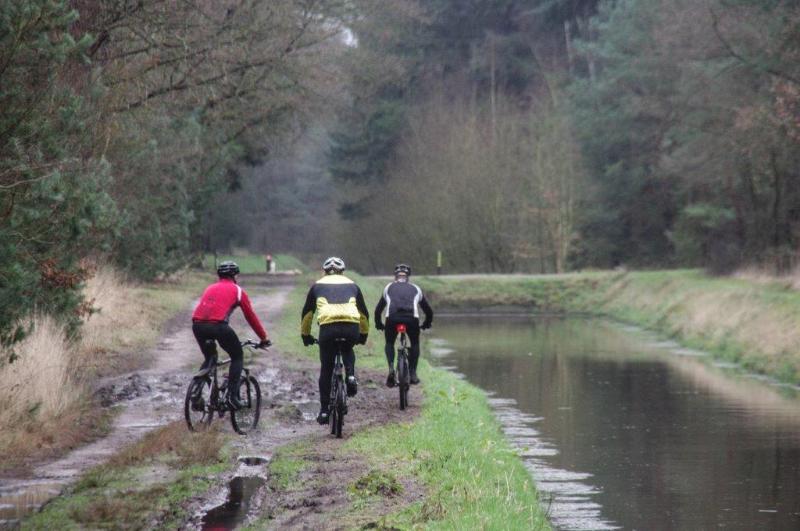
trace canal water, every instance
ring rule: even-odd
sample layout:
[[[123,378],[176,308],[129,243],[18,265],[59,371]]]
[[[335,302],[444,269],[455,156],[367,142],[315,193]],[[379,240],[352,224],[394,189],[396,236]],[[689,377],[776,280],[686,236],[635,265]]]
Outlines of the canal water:
[[[715,363],[699,352],[683,349],[671,342],[661,342],[639,330],[596,319],[539,317],[508,316],[437,316],[430,353],[434,364],[446,366],[487,392],[506,433],[533,474],[555,526],[560,529],[702,530],[709,529],[769,530],[800,530],[800,401],[796,388],[777,385],[756,377],[739,374],[724,363]]]

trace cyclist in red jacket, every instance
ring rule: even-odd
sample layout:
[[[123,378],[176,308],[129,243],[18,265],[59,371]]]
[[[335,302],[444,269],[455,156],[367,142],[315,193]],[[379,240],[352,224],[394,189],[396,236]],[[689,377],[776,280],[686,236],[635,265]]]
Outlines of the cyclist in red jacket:
[[[240,306],[247,321],[261,340],[259,347],[269,347],[271,343],[266,332],[252,308],[248,294],[236,283],[236,276],[240,271],[238,265],[231,261],[223,261],[217,268],[219,281],[207,287],[192,315],[192,330],[205,358],[201,370],[207,366],[216,354],[215,340],[231,357],[228,382],[228,404],[237,409],[242,407],[239,395],[239,382],[243,366],[243,350],[238,337],[228,323],[229,317],[236,308]]]

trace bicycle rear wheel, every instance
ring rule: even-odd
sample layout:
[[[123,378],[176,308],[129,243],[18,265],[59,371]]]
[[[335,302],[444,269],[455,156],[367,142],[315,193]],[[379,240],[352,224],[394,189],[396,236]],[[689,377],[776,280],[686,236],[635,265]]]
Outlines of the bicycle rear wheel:
[[[338,387],[336,396],[337,398],[334,409],[336,410],[335,421],[333,424],[334,433],[337,438],[342,438],[342,434],[344,421],[344,417],[346,413],[346,393],[344,384],[340,382]]]
[[[397,370],[400,405],[400,410],[404,410],[408,405],[408,395],[410,384],[410,374],[407,356],[404,354],[398,357],[398,366]]]
[[[231,411],[231,422],[233,427],[236,432],[243,435],[256,429],[260,417],[261,399],[261,394],[260,387],[255,377],[248,375],[242,378],[239,385],[240,399],[243,405],[241,409]]]
[[[193,378],[187,389],[184,406],[185,417],[188,427],[192,431],[199,431],[208,427],[213,420],[214,412],[211,408],[211,382],[209,378]]]

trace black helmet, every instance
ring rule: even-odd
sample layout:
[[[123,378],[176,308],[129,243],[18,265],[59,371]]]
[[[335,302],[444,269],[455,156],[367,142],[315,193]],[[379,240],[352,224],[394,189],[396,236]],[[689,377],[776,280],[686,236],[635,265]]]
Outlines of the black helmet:
[[[336,273],[340,273],[344,272],[346,267],[344,262],[341,258],[337,257],[329,257],[324,261],[323,265],[323,269],[325,273],[329,274]]]
[[[404,263],[400,263],[395,266],[394,271],[395,275],[398,275],[403,274],[407,276],[411,276],[411,267],[408,265]]]
[[[218,265],[217,269],[217,273],[219,277],[233,277],[241,272],[240,271],[239,267],[234,261],[223,261]]]

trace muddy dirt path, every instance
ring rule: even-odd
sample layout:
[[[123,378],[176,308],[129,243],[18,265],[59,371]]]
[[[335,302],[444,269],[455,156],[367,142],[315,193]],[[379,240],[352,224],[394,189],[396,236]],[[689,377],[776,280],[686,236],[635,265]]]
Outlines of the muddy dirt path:
[[[411,389],[411,406],[404,412],[399,411],[397,390],[384,387],[385,372],[356,367],[360,383],[358,396],[350,398],[343,439],[332,438],[327,427],[317,425],[319,364],[315,355],[305,358],[285,356],[274,349],[259,353],[248,365],[261,384],[263,396],[262,415],[258,430],[245,437],[235,436],[232,443],[238,464],[216,481],[217,487],[187,503],[189,518],[182,526],[186,529],[232,529],[258,520],[258,526],[279,529],[332,529],[373,524],[383,515],[422,497],[422,487],[404,481],[402,496],[383,498],[379,504],[361,506],[358,511],[347,511],[353,504],[346,487],[369,472],[369,466],[342,446],[352,435],[365,428],[393,422],[408,422],[418,414],[422,396],[421,388]],[[88,469],[104,462],[122,448],[156,428],[184,417],[182,408],[186,385],[202,359],[188,325],[188,309],[174,319],[158,345],[149,353],[153,360],[150,368],[99,381],[98,395],[104,403],[121,409],[108,436],[74,451],[63,458],[39,463],[27,477],[0,478],[0,510],[14,508],[16,519],[36,509],[48,500],[56,496]],[[281,316],[291,285],[274,285],[259,277],[244,282],[256,310],[270,333]],[[275,452],[282,446],[298,442],[301,449],[296,457],[306,462],[297,478],[288,485],[281,485],[269,478],[269,465]],[[239,312],[235,312],[230,322],[243,339],[254,336]],[[331,516],[344,513],[352,515],[344,525]],[[219,421],[224,431],[232,431],[226,418]],[[0,528],[15,527],[16,522],[7,520]]]
[[[183,417],[183,403],[186,387],[193,373],[203,360],[189,325],[192,303],[184,312],[172,319],[164,336],[145,358],[154,360],[147,369],[100,380],[96,393],[103,406],[121,408],[108,435],[73,451],[59,459],[43,461],[31,467],[31,473],[23,477],[0,477],[0,528],[16,526],[15,520],[35,510],[48,500],[57,495],[85,471],[104,462],[122,448],[156,428]],[[251,292],[255,312],[262,318],[268,332],[279,316],[291,286],[280,286],[266,291],[260,290]],[[242,339],[255,336],[237,311],[231,322],[232,326],[241,333]]]
[[[409,409],[403,412],[399,411],[397,390],[384,387],[385,373],[356,367],[360,384],[358,395],[348,400],[343,439],[337,439],[330,435],[328,427],[317,424],[315,418],[319,408],[317,381],[320,363],[309,359],[286,358],[279,353],[272,353],[264,358],[259,376],[265,398],[259,430],[235,441],[234,446],[239,455],[240,466],[220,482],[220,488],[193,502],[190,511],[195,516],[185,524],[185,529],[232,529],[258,519],[258,527],[273,529],[335,529],[368,526],[378,521],[380,517],[421,498],[423,488],[410,482],[402,483],[402,496],[384,498],[372,506],[363,506],[356,512],[346,510],[353,504],[347,487],[370,471],[370,466],[356,455],[343,448],[349,438],[365,428],[396,422],[409,422],[419,414],[422,392],[419,388],[412,389]],[[298,476],[287,485],[272,481],[268,471],[269,463],[278,448],[291,443],[300,444],[291,456],[306,463]],[[246,500],[237,499],[227,514],[221,510],[244,478],[262,478]],[[337,515],[348,514],[347,523],[338,523]]]

